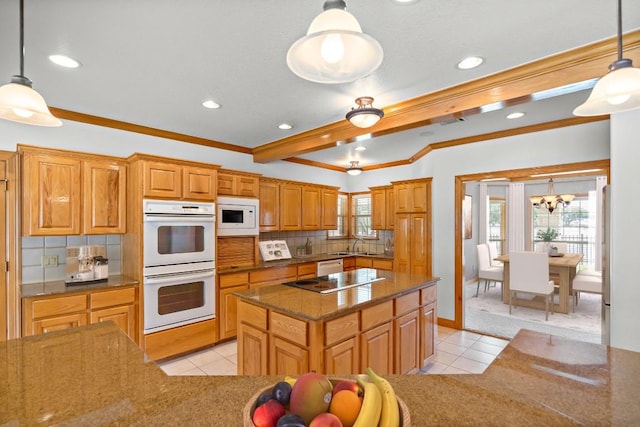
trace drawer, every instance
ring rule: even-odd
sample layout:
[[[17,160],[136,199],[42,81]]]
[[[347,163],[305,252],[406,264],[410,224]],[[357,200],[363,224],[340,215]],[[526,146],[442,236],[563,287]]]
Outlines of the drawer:
[[[267,330],[267,309],[259,307],[252,304],[241,301],[238,301],[238,305],[237,309],[238,313],[238,318],[245,319],[245,323],[247,323],[256,327],[263,330]]]
[[[363,309],[361,312],[361,330],[364,331],[379,324],[387,322],[393,318],[393,301],[390,300],[379,304],[375,306]]]
[[[420,305],[424,305],[433,302],[437,300],[437,285],[434,285],[427,288],[425,288],[420,291],[421,293],[421,301]]]
[[[325,322],[325,346],[330,346],[347,338],[357,335],[359,328],[358,313],[353,313],[336,319]]]
[[[317,274],[317,264],[315,263],[306,263],[304,264],[299,264],[297,267],[297,273],[299,279],[302,275],[304,278],[315,277]],[[313,276],[309,275],[313,274]]]
[[[401,296],[395,299],[395,315],[401,315],[418,308],[420,304],[420,291],[417,291],[410,294]]]
[[[128,288],[126,289],[116,290],[94,293],[90,294],[90,305],[92,310],[112,306],[132,304],[136,301],[136,288]]]
[[[276,281],[284,282],[294,280],[297,274],[297,269],[295,265],[291,265],[293,266],[266,268],[250,272],[250,284],[254,285],[252,284],[263,282],[278,282]]]
[[[389,271],[393,270],[393,260],[387,259],[376,258],[372,259],[372,268],[377,269],[385,270],[389,270]]]
[[[249,272],[240,272],[238,273],[223,274],[219,275],[219,284],[220,288],[225,288],[248,284],[249,282]]]
[[[284,315],[276,312],[272,312],[270,318],[270,329],[271,333],[292,342],[306,347],[308,344],[307,322]]]
[[[87,298],[85,294],[78,295],[32,301],[32,318],[36,319],[70,313],[74,313],[88,310],[87,309]]]
[[[372,266],[372,259],[368,257],[356,257],[356,267],[361,268],[371,268]]]

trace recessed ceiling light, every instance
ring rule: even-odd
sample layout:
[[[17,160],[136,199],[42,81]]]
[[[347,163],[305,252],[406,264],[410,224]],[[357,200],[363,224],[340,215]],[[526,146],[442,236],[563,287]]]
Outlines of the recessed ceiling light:
[[[206,108],[211,109],[217,109],[221,107],[221,105],[212,100],[208,100],[203,102],[202,101],[202,105]]]
[[[292,129],[292,125],[291,125],[287,123],[283,123],[279,125],[278,124],[278,128],[282,130],[287,130]]]
[[[353,150],[358,151],[365,151],[367,148],[363,146],[358,146]]]
[[[418,1],[419,0],[392,0],[393,2],[401,4],[405,4],[414,3]]]
[[[67,68],[76,68],[80,67],[81,63],[74,59],[64,55],[55,54],[49,56],[49,60],[57,65]]]
[[[508,119],[515,119],[523,117],[526,114],[522,112],[514,112],[509,114],[505,117]]]
[[[474,68],[482,64],[484,60],[480,57],[475,56],[472,56],[465,58],[458,63],[457,66],[460,70],[461,69],[465,70]]]

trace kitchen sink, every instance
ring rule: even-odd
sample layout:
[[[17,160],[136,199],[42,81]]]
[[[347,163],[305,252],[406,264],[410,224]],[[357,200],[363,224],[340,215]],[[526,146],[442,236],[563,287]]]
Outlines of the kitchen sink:
[[[329,252],[328,255],[349,255],[353,254],[351,252],[343,251],[338,251],[336,252]]]
[[[368,256],[383,255],[378,253],[370,252],[358,252],[342,251],[339,251],[335,252],[331,252],[327,254],[330,255],[345,255],[364,256]]]

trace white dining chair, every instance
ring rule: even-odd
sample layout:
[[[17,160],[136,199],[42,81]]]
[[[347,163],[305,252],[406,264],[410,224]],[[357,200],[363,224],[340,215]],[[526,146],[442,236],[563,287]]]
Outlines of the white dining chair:
[[[602,273],[601,271],[589,270],[582,270],[576,274],[572,282],[572,289],[574,300],[573,311],[575,312],[581,292],[597,294],[601,295],[603,290]]]
[[[504,272],[503,267],[497,267],[491,266],[489,251],[489,248],[487,244],[477,245],[478,265],[478,280],[477,284],[476,297],[478,297],[480,281],[484,280],[484,291],[486,292],[491,282],[503,282],[504,278]]]
[[[491,266],[496,267],[502,267],[503,265],[504,264],[500,261],[494,259],[499,256],[498,253],[497,246],[495,242],[488,242],[487,244],[488,246]]]
[[[553,314],[554,281],[549,280],[549,264],[548,255],[544,253],[534,252],[512,252],[509,254],[510,270],[509,283],[510,287],[509,304],[509,313],[511,314],[513,303],[513,299],[517,297],[518,292],[545,296],[545,320],[548,320],[549,305],[551,308],[551,313]]]

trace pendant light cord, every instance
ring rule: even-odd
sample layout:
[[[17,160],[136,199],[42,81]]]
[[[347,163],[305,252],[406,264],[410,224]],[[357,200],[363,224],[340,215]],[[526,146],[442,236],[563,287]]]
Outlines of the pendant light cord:
[[[20,0],[20,76],[24,78],[24,1]]]
[[[617,18],[618,34],[618,44],[617,48],[618,52],[618,60],[622,60],[622,0],[618,0],[618,14]]]

